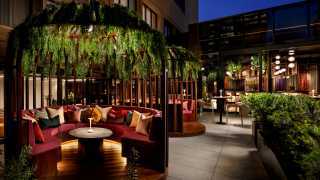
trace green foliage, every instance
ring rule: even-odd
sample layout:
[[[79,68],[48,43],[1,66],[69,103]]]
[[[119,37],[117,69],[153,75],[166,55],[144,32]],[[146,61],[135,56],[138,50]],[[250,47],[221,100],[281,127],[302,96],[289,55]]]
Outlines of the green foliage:
[[[242,97],[242,100],[249,105],[256,120],[262,121],[263,123],[262,135],[263,135],[266,143],[272,148],[290,179],[320,179],[320,173],[319,166],[320,160],[319,156],[320,148],[320,125],[319,120],[320,102],[306,96],[289,96],[274,94],[261,93]]]
[[[233,77],[234,75],[235,77],[236,78],[240,78],[242,70],[242,64],[240,62],[234,63],[236,62],[228,62],[227,67],[227,71],[231,73]]]
[[[139,151],[136,150],[134,146],[131,150],[130,154],[129,154],[127,167],[128,171],[128,179],[131,180],[137,180],[139,179],[139,175],[138,168],[137,169],[138,162],[140,158],[140,154]]]
[[[26,146],[24,146],[21,150],[19,156],[8,161],[8,162],[5,167],[5,179],[8,180],[31,180],[36,178],[33,175],[33,169],[31,161],[29,156],[30,148]]]
[[[254,70],[259,70],[260,68],[260,61],[261,59],[262,70],[265,70],[266,68],[266,63],[264,57],[265,56],[261,56],[262,59],[259,58],[259,56],[252,56],[251,59],[251,69]]]
[[[154,30],[133,12],[123,7],[116,5],[112,7],[101,5],[95,2],[90,6],[85,4],[78,4],[74,3],[62,4],[57,7],[48,7],[38,15],[34,17],[30,17],[26,22],[19,26],[14,30],[17,42],[13,44],[15,52],[19,51],[23,52],[23,56],[22,60],[24,73],[28,74],[37,70],[38,65],[44,75],[55,74],[58,66],[65,69],[66,75],[70,75],[70,69],[75,69],[77,77],[86,77],[90,70],[105,65],[109,66],[105,73],[107,77],[117,77],[123,79],[129,79],[132,72],[136,72],[141,78],[146,78],[150,72],[159,76],[162,59],[165,60],[166,55],[165,39],[161,33]],[[38,54],[40,61],[35,59]],[[64,61],[67,57],[67,62]],[[112,71],[110,70],[111,65]]]
[[[210,71],[207,77],[208,82],[209,81],[213,81],[217,80],[217,72],[216,71],[212,71],[211,73]]]
[[[173,77],[174,73],[175,73],[176,78],[182,75],[184,80],[186,80],[190,78],[194,80],[198,78],[199,71],[201,70],[201,65],[199,61],[199,58],[186,48],[180,46],[176,46],[172,45],[174,46],[167,47],[167,54],[168,60],[167,64],[169,72],[169,77]],[[175,69],[172,68],[174,67],[173,63],[177,63],[175,65]]]

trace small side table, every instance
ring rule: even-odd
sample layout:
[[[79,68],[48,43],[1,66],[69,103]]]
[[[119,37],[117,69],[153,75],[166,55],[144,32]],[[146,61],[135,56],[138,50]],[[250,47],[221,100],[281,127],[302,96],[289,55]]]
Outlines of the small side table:
[[[218,107],[217,107],[220,114],[220,118],[219,122],[216,123],[219,124],[225,124],[222,120],[222,114],[224,110],[224,105],[223,107],[225,100],[226,102],[226,99],[232,98],[229,96],[215,96],[212,98],[217,100],[217,103]]]

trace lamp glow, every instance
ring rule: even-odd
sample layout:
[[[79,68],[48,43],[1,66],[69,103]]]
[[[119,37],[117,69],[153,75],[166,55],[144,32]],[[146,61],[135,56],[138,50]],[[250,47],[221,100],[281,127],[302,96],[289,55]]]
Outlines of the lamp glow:
[[[288,66],[288,68],[294,68],[295,66],[295,64],[293,63],[289,63]]]
[[[275,63],[275,64],[279,65],[280,64],[280,60],[276,60]]]
[[[290,56],[288,59],[289,62],[294,62],[295,61],[295,57],[294,56]]]
[[[92,129],[92,122],[93,118],[88,118],[89,120],[89,126],[88,133],[91,133],[95,131]]]
[[[93,31],[93,25],[90,25],[88,31],[89,33]]]
[[[289,50],[289,55],[292,56],[295,54],[295,50]]]
[[[276,70],[280,70],[281,67],[280,66],[276,66],[275,68]]]
[[[281,59],[281,57],[282,56],[278,55],[275,57],[277,60]]]

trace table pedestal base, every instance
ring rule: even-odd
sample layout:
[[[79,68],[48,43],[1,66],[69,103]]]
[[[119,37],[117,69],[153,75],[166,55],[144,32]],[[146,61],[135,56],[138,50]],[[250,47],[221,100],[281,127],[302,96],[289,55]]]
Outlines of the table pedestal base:
[[[92,161],[97,161],[103,160],[103,139],[99,138],[95,139],[79,139],[78,142],[78,150],[80,155],[82,159]]]

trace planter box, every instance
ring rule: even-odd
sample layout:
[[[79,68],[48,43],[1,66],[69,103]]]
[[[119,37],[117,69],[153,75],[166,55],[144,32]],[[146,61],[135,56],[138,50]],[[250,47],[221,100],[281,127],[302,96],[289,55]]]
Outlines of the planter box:
[[[264,143],[264,139],[258,129],[257,136],[257,146],[259,155],[263,163],[263,164],[267,171],[270,178],[271,179],[287,180],[287,178],[278,160],[272,150]]]
[[[260,121],[256,121],[256,120],[252,122],[252,133],[254,142],[256,147],[259,147],[257,146],[258,140],[258,133],[262,128],[262,122]]]

